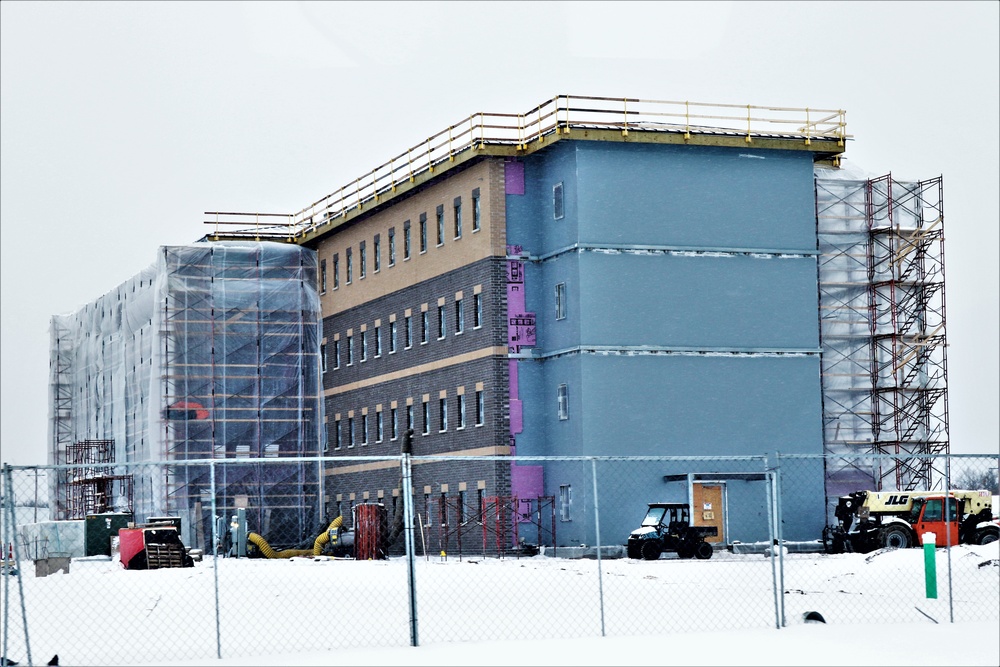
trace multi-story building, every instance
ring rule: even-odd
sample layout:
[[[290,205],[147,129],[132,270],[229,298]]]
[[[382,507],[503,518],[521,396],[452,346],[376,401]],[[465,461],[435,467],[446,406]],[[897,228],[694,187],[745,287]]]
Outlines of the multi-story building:
[[[396,513],[402,486],[395,456],[411,440],[416,514],[440,534],[478,516],[486,505],[558,518],[558,545],[595,544],[593,492],[600,492],[601,543],[622,543],[648,501],[689,501],[695,506],[695,521],[719,526],[719,541],[762,539],[768,532],[765,479],[777,455],[798,455],[795,483],[784,486],[783,534],[790,539],[815,539],[827,522],[830,500],[849,488],[934,486],[934,463],[914,455],[947,451],[940,180],[903,185],[890,179],[850,180],[837,173],[847,136],[843,111],[720,106],[560,96],[524,114],[474,114],[294,215],[211,214],[217,225],[248,223],[242,230],[210,233],[205,240],[275,241],[313,250],[322,323],[319,345],[322,409],[309,413],[321,421],[328,460],[318,487],[317,513],[350,517],[354,504],[380,502]],[[609,463],[596,475],[587,456],[679,457],[615,470]],[[873,467],[864,454],[899,453],[899,459]]]

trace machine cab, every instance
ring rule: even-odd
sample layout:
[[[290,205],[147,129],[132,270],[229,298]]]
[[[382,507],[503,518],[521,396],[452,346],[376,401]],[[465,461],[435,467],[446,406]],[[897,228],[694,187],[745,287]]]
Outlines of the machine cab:
[[[943,496],[918,499],[914,499],[914,503],[911,512],[911,522],[920,540],[924,533],[930,532],[935,534],[935,544],[939,547],[959,544],[959,511],[958,500],[953,497],[947,498],[947,518],[945,518],[945,499]]]

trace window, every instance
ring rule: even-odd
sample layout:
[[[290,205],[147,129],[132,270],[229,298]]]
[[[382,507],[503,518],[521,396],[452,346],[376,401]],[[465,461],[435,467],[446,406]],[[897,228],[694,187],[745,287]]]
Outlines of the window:
[[[379,443],[383,441],[384,435],[383,412],[380,410],[376,410],[376,417],[375,421],[376,431],[375,441]]]
[[[396,253],[395,230],[394,228],[389,228],[388,233],[388,262],[390,267],[394,266],[396,262]]]
[[[559,283],[555,285],[555,316],[558,321],[566,318],[566,287],[565,283]]]
[[[361,420],[361,438],[360,436],[361,445],[364,446],[368,444],[369,422],[369,416],[367,413],[363,413]]]
[[[558,183],[553,186],[553,205],[554,219],[562,219],[564,216],[564,208],[563,185],[562,183]]]
[[[411,316],[407,315],[404,319],[404,347],[408,349],[408,348],[412,347],[413,342],[412,327],[412,320]]]
[[[334,341],[334,368],[336,369],[340,368],[340,340],[338,339]]]
[[[463,299],[457,299],[455,302],[455,333],[458,334],[462,333],[464,329]]]
[[[352,335],[347,335],[347,365],[349,366],[353,364],[354,350],[354,344]]]
[[[326,260],[322,259],[320,262],[320,284],[319,286],[321,294],[326,292],[327,288],[327,267]]]
[[[381,326],[376,326],[373,333],[374,347],[374,355],[376,358],[382,356],[381,330]]]
[[[419,219],[419,249],[422,254],[427,251],[427,219],[425,213],[421,213]]]
[[[429,328],[429,317],[427,311],[421,311],[421,343],[424,344],[428,342]]]
[[[398,436],[398,412],[397,408],[393,407],[390,410],[390,436],[391,440],[396,440]]]
[[[474,328],[480,328],[483,323],[483,301],[482,294],[474,294]]]
[[[444,396],[439,399],[439,408],[440,412],[439,417],[439,432],[446,432],[448,427],[447,412],[447,400]]]
[[[380,272],[381,260],[381,250],[380,235],[375,233],[373,240],[373,272]]]
[[[355,443],[355,425],[353,417],[348,417],[348,448],[354,447]]]
[[[568,420],[568,389],[566,384],[559,384],[557,391],[557,404],[558,418],[561,420]]]
[[[560,521],[566,522],[571,520],[571,485],[560,485],[559,490],[559,501]]]
[[[342,445],[341,426],[341,419],[336,419],[334,423],[334,439],[335,449],[340,449]]]
[[[389,337],[388,344],[389,354],[392,354],[396,352],[396,321],[390,321],[389,326]]]
[[[479,488],[481,489],[477,489],[477,514],[485,524],[486,519],[485,512],[486,508],[485,501],[485,493],[484,489]]]
[[[408,404],[406,407],[406,425],[407,431],[413,431],[414,427],[414,409],[412,404]]]
[[[321,343],[320,350],[321,372],[325,374],[327,371],[327,347],[325,343]]]
[[[456,396],[456,416],[457,422],[456,429],[465,429],[465,398],[463,393]]]
[[[423,423],[422,432],[425,436],[430,433],[430,410],[428,401],[422,401],[422,413]]]
[[[468,508],[466,500],[466,491],[459,491],[457,502],[457,514],[459,522],[464,525],[469,519],[468,512]]]
[[[444,230],[445,226],[444,219],[444,206],[439,204],[436,208],[437,245],[440,246],[444,244]]]
[[[367,332],[365,331],[360,332],[361,350],[360,361],[365,362],[367,359],[368,353],[367,336]]]
[[[346,248],[346,283],[351,284],[353,277],[353,263],[352,248]]]
[[[366,241],[361,241],[359,244],[359,277],[362,279],[366,277],[367,260],[366,245]]]
[[[411,255],[411,245],[410,222],[408,219],[404,224],[404,260],[408,260]]]
[[[446,334],[446,326],[445,305],[439,305],[437,309],[438,331],[438,338],[439,340],[444,338]]]
[[[481,390],[476,390],[476,426],[482,426],[485,422],[485,407],[484,392]]]
[[[339,280],[339,269],[340,265],[339,260],[339,255],[334,253],[333,260],[333,288],[335,289],[339,288],[340,281]]]
[[[460,239],[462,236],[462,205],[461,198],[458,197],[454,199],[453,207],[454,219],[454,233],[455,239]]]
[[[479,231],[481,227],[480,189],[478,187],[472,191],[472,209],[473,214],[472,225],[473,232]]]

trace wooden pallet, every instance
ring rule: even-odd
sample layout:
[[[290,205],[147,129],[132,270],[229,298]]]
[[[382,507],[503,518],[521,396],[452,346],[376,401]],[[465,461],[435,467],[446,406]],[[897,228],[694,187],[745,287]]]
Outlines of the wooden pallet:
[[[147,564],[148,569],[175,568],[184,567],[185,548],[179,544],[146,544]]]

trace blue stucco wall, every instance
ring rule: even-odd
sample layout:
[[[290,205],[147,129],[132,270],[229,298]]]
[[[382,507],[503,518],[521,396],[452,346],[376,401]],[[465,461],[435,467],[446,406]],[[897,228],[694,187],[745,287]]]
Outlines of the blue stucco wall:
[[[738,456],[783,453],[822,453],[822,422],[818,327],[816,245],[812,160],[807,153],[717,148],[562,141],[525,159],[525,195],[507,196],[508,243],[522,245],[532,256],[544,259],[526,264],[527,310],[536,312],[539,360],[521,360],[519,390],[524,406],[524,432],[517,437],[518,455]],[[672,499],[660,466],[637,467],[609,484],[601,508],[602,539],[619,540],[614,532],[639,520],[646,502]],[[788,539],[818,539],[824,520],[822,468],[803,470],[784,506],[796,508],[785,519]],[[761,483],[729,482],[731,538],[747,541],[767,538],[766,507],[745,498],[764,498]],[[557,497],[559,484],[572,483],[578,508],[593,499],[591,473],[587,466],[570,462],[546,467],[546,492]],[[595,543],[592,515],[562,525],[560,543]],[[556,387],[563,382],[569,387],[570,419],[561,422],[556,415]],[[721,460],[707,465],[691,461],[684,472],[726,472],[743,463]],[[567,285],[567,318],[555,320],[555,284]],[[565,217],[553,218],[552,187],[563,183]],[[580,347],[600,349],[600,353],[581,352]]]

